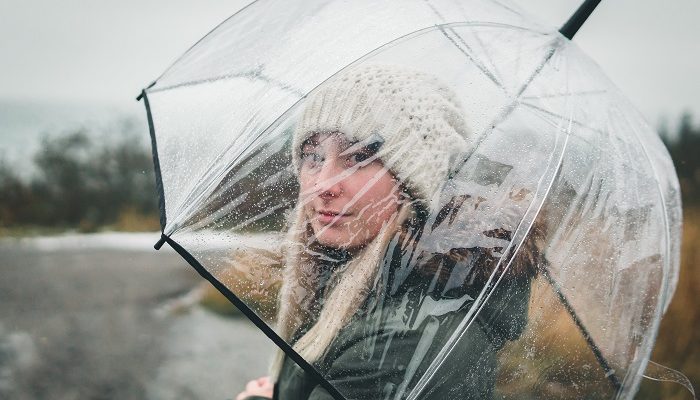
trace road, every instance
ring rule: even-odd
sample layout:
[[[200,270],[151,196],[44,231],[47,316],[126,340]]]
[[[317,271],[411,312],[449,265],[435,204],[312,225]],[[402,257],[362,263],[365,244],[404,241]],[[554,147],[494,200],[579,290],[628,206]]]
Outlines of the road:
[[[175,253],[167,248],[157,252],[150,247],[158,235],[99,234],[16,240],[0,239],[0,398],[25,399],[232,399],[247,380],[264,374],[273,349],[272,343],[245,319],[219,316],[196,305],[172,308],[173,302],[179,303],[203,280]]]

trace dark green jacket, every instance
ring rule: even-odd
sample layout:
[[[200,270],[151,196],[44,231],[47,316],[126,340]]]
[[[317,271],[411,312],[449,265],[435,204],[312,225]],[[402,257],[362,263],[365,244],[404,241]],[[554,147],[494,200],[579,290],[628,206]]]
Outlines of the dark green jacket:
[[[407,279],[408,285],[389,296],[384,296],[380,305],[364,306],[368,311],[359,314],[337,337],[323,360],[315,365],[347,399],[385,399],[404,398],[414,386],[453,332],[469,311],[480,289],[445,291],[445,286],[437,287],[429,282],[417,283],[416,279]],[[530,290],[530,278],[518,278],[503,282],[494,291],[484,307],[429,382],[419,398],[426,399],[492,399],[495,385],[497,361],[496,353],[507,341],[518,339],[527,322],[527,309]],[[333,399],[328,393],[291,360],[286,358],[275,387],[275,400],[310,400]]]

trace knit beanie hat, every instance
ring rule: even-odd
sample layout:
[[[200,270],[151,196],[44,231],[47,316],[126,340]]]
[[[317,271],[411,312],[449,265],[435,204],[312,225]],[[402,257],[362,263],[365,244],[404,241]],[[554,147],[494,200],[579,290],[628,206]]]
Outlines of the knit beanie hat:
[[[319,87],[306,102],[305,109],[295,128],[292,146],[293,161],[298,170],[300,163],[301,145],[316,133],[343,133],[349,141],[381,144],[375,155],[402,182],[407,186],[413,196],[428,203],[441,188],[456,160],[457,155],[468,153],[473,146],[471,135],[462,117],[461,107],[454,93],[433,76],[426,73],[398,66],[373,64],[360,66],[340,73]]]

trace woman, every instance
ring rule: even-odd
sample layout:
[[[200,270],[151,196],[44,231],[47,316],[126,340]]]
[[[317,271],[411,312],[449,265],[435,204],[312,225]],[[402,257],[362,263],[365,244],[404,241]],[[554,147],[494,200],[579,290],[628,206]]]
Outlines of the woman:
[[[368,65],[343,72],[319,88],[308,101],[294,133],[292,152],[300,183],[300,197],[290,229],[277,331],[301,356],[316,366],[347,399],[403,398],[411,391],[468,311],[492,272],[497,260],[489,249],[453,247],[444,252],[434,251],[435,237],[427,232],[460,207],[467,197],[457,196],[431,217],[438,196],[458,158],[470,153],[473,145],[456,96],[436,79],[424,73],[394,66]],[[471,326],[443,365],[457,365],[461,367],[443,369],[422,391],[426,398],[489,398],[495,385],[496,352],[506,341],[518,338],[525,324],[531,272],[522,270],[494,291],[475,324]],[[327,392],[280,351],[272,368],[272,376],[251,381],[237,399],[273,398],[284,399],[331,399]]]

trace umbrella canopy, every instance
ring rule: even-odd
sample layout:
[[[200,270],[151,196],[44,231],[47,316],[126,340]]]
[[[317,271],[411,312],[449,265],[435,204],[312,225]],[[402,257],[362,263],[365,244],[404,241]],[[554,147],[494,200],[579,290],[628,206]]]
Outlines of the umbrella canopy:
[[[232,16],[195,45],[143,92],[148,113],[159,188],[163,237],[335,397],[361,398],[348,380],[376,371],[375,379],[361,382],[366,398],[423,398],[447,389],[454,393],[478,389],[507,398],[632,398],[645,370],[663,311],[668,306],[678,278],[681,210],[678,184],[672,163],[658,136],[594,62],[554,29],[536,23],[517,8],[503,1],[299,1],[259,0]],[[479,359],[470,346],[483,334],[493,352]],[[350,356],[365,360],[362,370],[333,364]],[[388,175],[388,196],[375,195]],[[392,362],[392,374],[378,373]],[[362,185],[351,186],[362,175]]]

